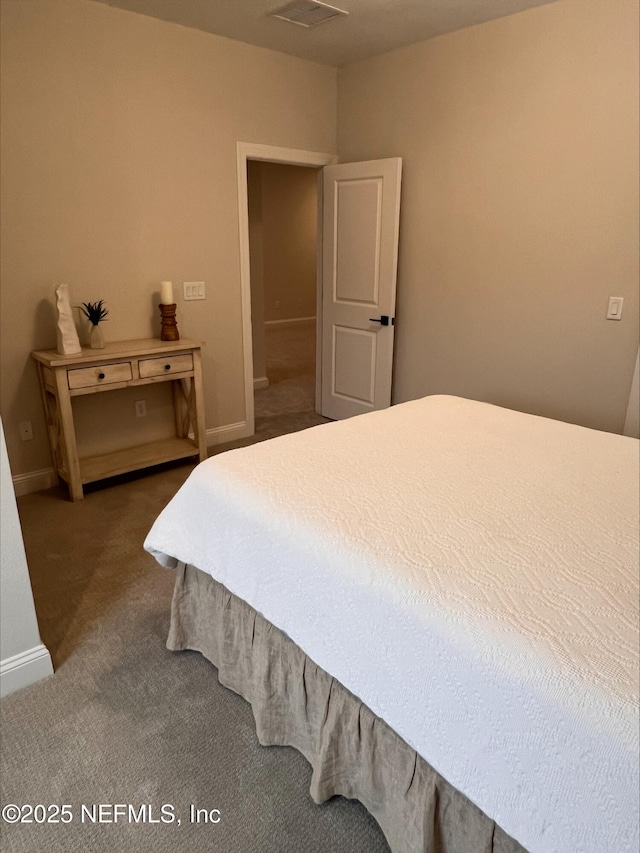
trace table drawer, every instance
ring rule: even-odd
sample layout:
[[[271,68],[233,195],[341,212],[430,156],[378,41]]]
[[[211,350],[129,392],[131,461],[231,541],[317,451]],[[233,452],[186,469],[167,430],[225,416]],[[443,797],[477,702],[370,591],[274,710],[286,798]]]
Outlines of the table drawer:
[[[181,373],[188,372],[193,370],[193,358],[192,353],[161,357],[160,358],[144,359],[139,361],[139,372],[141,378],[146,378],[163,375],[170,375],[174,373]]]
[[[120,362],[122,363],[107,364],[84,368],[71,369],[67,371],[68,385],[71,390],[128,381],[132,379],[132,370],[130,362]]]

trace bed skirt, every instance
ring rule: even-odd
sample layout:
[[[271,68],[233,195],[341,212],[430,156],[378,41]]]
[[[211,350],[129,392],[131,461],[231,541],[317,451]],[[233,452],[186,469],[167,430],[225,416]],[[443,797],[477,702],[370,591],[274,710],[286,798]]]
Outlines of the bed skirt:
[[[210,576],[193,567],[178,565],[167,647],[174,651],[189,649],[198,651],[217,667],[220,683],[244,697],[252,706],[258,739],[262,745],[289,745],[301,752],[313,768],[310,790],[313,800],[320,804],[336,794],[359,800],[379,823],[393,853],[526,853],[525,849],[437,773],[385,723],[335,679],[315,664],[290,638]]]

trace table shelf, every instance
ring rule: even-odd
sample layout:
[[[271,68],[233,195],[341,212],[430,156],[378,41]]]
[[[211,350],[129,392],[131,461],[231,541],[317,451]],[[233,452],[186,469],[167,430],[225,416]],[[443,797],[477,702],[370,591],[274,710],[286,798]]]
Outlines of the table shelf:
[[[175,438],[169,438],[148,443],[103,454],[79,458],[82,483],[87,484],[121,474],[184,458],[196,456],[200,453],[197,444],[189,439]]]

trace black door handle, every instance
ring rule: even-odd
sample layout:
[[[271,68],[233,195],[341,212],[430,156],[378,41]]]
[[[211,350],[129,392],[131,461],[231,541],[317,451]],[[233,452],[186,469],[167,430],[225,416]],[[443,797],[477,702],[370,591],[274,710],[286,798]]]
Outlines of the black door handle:
[[[387,315],[383,315],[379,318],[369,318],[370,322],[375,322],[379,323],[384,326],[395,325],[395,318],[391,318]]]

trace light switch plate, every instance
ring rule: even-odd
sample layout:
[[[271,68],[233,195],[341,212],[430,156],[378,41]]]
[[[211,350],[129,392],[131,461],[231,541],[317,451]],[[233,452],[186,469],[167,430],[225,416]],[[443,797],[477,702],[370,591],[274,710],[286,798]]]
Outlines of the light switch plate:
[[[612,320],[621,320],[622,310],[624,301],[623,297],[610,297],[608,307],[606,318]]]
[[[205,289],[205,282],[183,282],[184,299],[187,301],[198,300],[203,300],[206,298]]]

